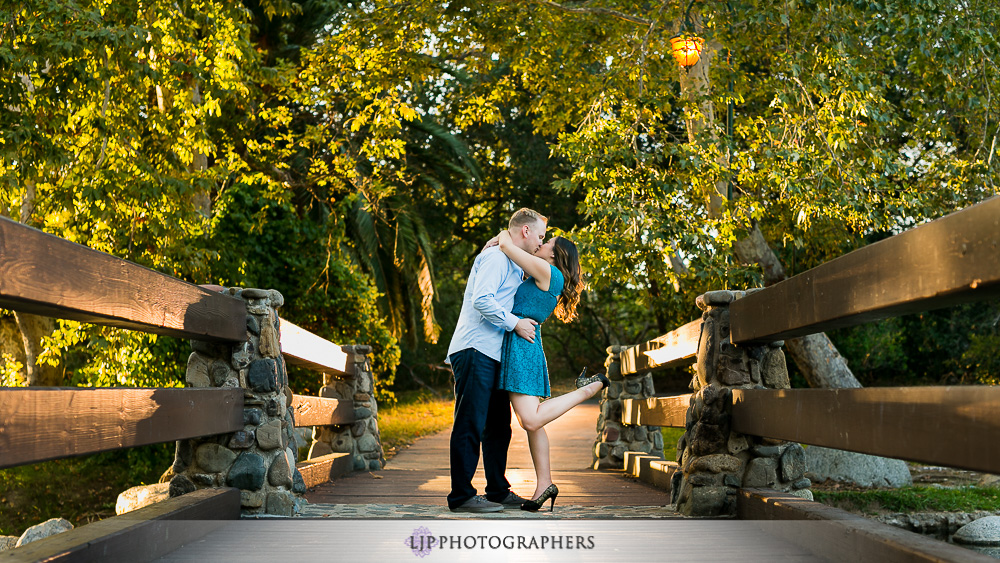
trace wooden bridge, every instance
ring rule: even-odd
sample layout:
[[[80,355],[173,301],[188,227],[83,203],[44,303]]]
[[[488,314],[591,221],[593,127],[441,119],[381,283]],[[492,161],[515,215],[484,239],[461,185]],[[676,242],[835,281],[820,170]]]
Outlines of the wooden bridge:
[[[1000,474],[1000,450],[984,446],[1000,440],[1000,388],[982,386],[821,390],[788,389],[762,375],[780,351],[780,340],[902,314],[997,297],[1000,292],[1000,198],[995,198],[854,252],[756,293],[718,292],[699,297],[702,318],[647,343],[612,351],[608,371],[618,385],[616,398],[605,392],[600,407],[585,406],[563,421],[554,445],[571,449],[554,452],[555,481],[565,487],[553,515],[517,515],[536,519],[591,512],[591,518],[622,517],[622,509],[599,511],[609,506],[648,507],[647,515],[676,521],[679,516],[717,517],[720,530],[740,520],[825,522],[806,537],[792,522],[746,540],[738,553],[751,550],[763,559],[811,560],[815,558],[902,561],[993,560],[962,548],[878,524],[795,496],[784,477],[769,480],[748,468],[775,452],[794,452],[798,442]],[[200,288],[0,218],[0,307],[150,332],[244,349],[248,340],[248,301]],[[268,375],[256,391],[228,387],[214,374],[200,389],[0,389],[0,468],[151,443],[234,435],[246,430],[248,407],[277,420],[285,410],[267,399],[283,382]],[[239,534],[219,534],[222,524],[190,526],[178,534],[177,521],[224,522],[270,509],[272,501],[199,474],[197,490],[122,516],[99,522],[0,554],[0,561],[75,560],[166,560],[211,538],[238,546]],[[346,506],[394,505],[389,518],[407,517],[401,507],[431,507],[413,518],[441,518],[447,471],[439,436],[402,453],[384,471],[345,473],[381,462],[379,449],[332,453],[299,464],[316,519],[333,517]],[[363,388],[366,362],[363,348],[342,349],[283,322],[280,339],[284,359],[325,372],[329,386],[354,381]],[[350,430],[369,409],[349,397],[291,397],[286,400],[295,424]],[[686,428],[678,464],[644,452],[618,452],[608,428],[619,427],[635,438],[663,425]],[[644,373],[677,363],[696,363],[697,389],[689,396],[655,397],[636,385]],[[280,500],[296,485],[269,473],[263,487]],[[605,456],[593,442],[593,418],[604,422]],[[524,459],[512,459],[513,479],[530,479]],[[622,465],[594,471],[593,455]],[[228,548],[242,560],[253,560],[259,554]],[[280,466],[281,453],[277,447],[265,457]]]
[[[528,513],[515,509],[493,514],[472,515],[476,518],[584,518],[626,516],[649,518],[681,518],[670,506],[670,493],[621,472],[600,472],[592,470],[593,460],[594,423],[600,406],[592,400],[575,408],[546,427],[550,439],[554,481],[560,489],[554,512]],[[385,470],[377,473],[356,473],[316,487],[305,495],[310,504],[306,515],[354,515],[361,517],[453,518],[467,519],[471,515],[450,512],[444,500],[450,490],[449,463],[449,445],[450,431],[419,439],[416,444],[401,451],[388,463]],[[511,446],[509,451],[507,476],[514,491],[526,496],[534,489],[534,476],[525,434],[515,422]],[[485,490],[485,478],[480,468],[472,484],[480,491]],[[393,506],[392,512],[380,510],[384,506]]]

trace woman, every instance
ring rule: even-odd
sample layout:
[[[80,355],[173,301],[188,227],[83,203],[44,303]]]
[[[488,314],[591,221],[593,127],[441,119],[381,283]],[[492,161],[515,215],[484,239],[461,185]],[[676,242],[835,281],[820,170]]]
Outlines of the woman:
[[[512,407],[521,426],[527,433],[529,448],[536,474],[536,488],[531,499],[520,506],[523,510],[536,511],[548,500],[552,511],[558,490],[551,477],[548,440],[544,426],[609,385],[607,378],[602,374],[585,378],[585,372],[576,380],[577,390],[543,402],[538,398],[550,396],[550,387],[540,331],[541,325],[549,315],[555,312],[556,317],[565,322],[573,321],[582,286],[578,254],[574,243],[562,237],[554,237],[540,247],[533,255],[514,245],[509,232],[505,230],[499,236],[500,249],[530,277],[517,289],[511,313],[519,317],[527,317],[537,321],[535,341],[531,342],[510,332],[506,333],[502,347],[501,370],[498,387],[508,391]]]

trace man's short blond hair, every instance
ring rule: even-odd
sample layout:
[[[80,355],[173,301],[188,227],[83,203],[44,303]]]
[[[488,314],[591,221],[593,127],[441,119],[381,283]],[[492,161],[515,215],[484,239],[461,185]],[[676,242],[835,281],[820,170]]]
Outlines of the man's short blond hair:
[[[526,225],[530,225],[537,221],[540,221],[547,225],[547,217],[529,208],[521,208],[513,214],[509,222],[509,229],[516,229]]]

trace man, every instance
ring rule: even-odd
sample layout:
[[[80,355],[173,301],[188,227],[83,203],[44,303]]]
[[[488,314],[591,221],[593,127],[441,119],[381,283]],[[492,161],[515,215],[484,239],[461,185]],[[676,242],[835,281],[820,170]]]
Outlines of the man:
[[[536,322],[530,319],[520,319],[510,313],[515,293],[523,278],[523,270],[495,246],[486,249],[477,256],[467,283],[460,316],[447,353],[455,376],[455,413],[450,445],[451,478],[452,488],[447,498],[449,509],[458,512],[494,512],[502,510],[505,505],[518,506],[526,500],[512,492],[505,476],[507,455],[511,437],[511,417],[507,391],[495,390],[500,370],[500,354],[504,333],[512,330],[519,336],[534,342]],[[529,253],[536,252],[543,242],[548,219],[533,210],[523,208],[514,213],[509,222],[508,229],[515,244]],[[479,462],[481,447],[487,484],[484,497],[478,495],[471,483]]]

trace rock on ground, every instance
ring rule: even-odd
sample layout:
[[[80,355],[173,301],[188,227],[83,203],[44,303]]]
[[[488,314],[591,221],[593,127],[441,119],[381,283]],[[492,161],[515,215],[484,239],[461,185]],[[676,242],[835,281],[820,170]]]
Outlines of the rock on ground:
[[[27,529],[20,537],[14,547],[20,547],[26,544],[43,539],[50,536],[73,529],[73,525],[69,521],[62,518],[53,518],[41,523],[33,526]]]
[[[874,520],[899,528],[948,542],[958,530],[976,520],[991,516],[997,516],[997,513],[989,511],[977,511],[968,513],[958,512],[919,512],[887,514],[874,517]]]
[[[829,479],[837,482],[854,484],[867,487],[899,487],[912,485],[913,481],[906,463],[901,460],[892,459],[851,452],[830,449],[817,446],[811,446],[806,449],[806,476],[815,483],[820,483]]]
[[[953,539],[956,543],[983,546],[1000,546],[1000,516],[988,516],[976,520],[962,527],[954,534]]]
[[[123,492],[118,496],[116,504],[116,514],[120,515],[157,502],[169,498],[169,483],[158,483],[156,484],[133,487]]]

